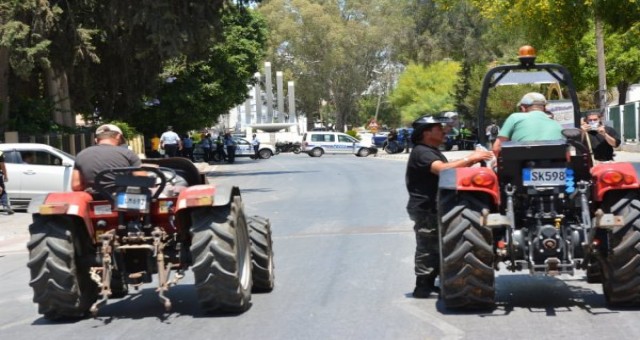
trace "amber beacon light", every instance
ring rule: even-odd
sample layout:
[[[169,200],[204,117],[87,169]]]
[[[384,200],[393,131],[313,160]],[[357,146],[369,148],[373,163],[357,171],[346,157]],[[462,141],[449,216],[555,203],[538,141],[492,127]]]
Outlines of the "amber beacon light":
[[[536,57],[536,52],[535,48],[529,45],[525,45],[521,47],[520,46],[518,53],[518,58],[523,66],[530,66],[534,64]]]

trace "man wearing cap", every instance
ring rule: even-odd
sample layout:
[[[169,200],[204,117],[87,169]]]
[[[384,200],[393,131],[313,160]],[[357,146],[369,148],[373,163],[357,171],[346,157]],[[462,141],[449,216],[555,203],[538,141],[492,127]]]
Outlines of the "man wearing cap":
[[[178,150],[182,150],[182,142],[180,136],[174,132],[172,126],[168,126],[166,131],[161,135],[160,140],[160,147],[165,150],[166,157],[177,157]]]
[[[470,166],[484,160],[490,160],[493,156],[491,152],[478,150],[463,158],[450,163],[438,148],[445,142],[445,130],[442,124],[447,123],[451,119],[428,116],[423,116],[412,123],[413,131],[411,138],[414,145],[408,160],[405,178],[406,185],[409,195],[407,210],[409,216],[414,222],[414,231],[416,235],[415,267],[416,283],[413,296],[417,298],[427,298],[439,289],[435,286],[435,280],[439,273],[440,261],[438,233],[438,224],[436,208],[436,197],[440,172],[446,169]]]
[[[97,128],[96,133],[96,145],[87,148],[78,153],[75,160],[72,178],[72,189],[75,191],[82,191],[92,187],[96,175],[100,172],[106,169],[126,167],[141,167],[141,160],[133,151],[123,146],[126,142],[120,128],[115,125],[109,124],[105,124]]]
[[[531,92],[524,95],[518,104],[521,112],[512,113],[504,123],[493,146],[493,151],[497,156],[501,149],[501,144],[507,141],[530,141],[553,140],[565,139],[561,133],[562,127],[557,121],[550,119],[546,113],[546,98],[542,94],[535,92]]]

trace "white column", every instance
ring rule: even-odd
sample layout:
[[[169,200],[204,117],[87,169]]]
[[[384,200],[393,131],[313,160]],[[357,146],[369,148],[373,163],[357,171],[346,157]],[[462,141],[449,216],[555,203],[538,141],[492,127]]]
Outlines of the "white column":
[[[271,66],[271,62],[265,62],[265,91],[267,103],[267,121],[264,123],[273,123],[273,92]]]
[[[288,97],[288,107],[289,123],[297,123],[298,121],[296,114],[295,105],[295,97],[294,82],[289,80],[288,85],[288,89],[287,93]],[[298,134],[300,133],[300,130],[299,125],[296,125]]]
[[[284,103],[283,90],[283,74],[281,71],[277,71],[276,74],[276,79],[277,99],[277,103],[278,113],[277,122],[282,123],[285,121]]]
[[[254,75],[257,80],[257,83],[254,88],[255,110],[256,108],[256,119],[255,123],[260,125],[263,121],[262,120],[262,105],[261,88],[260,86],[261,76],[259,72],[258,72]]]

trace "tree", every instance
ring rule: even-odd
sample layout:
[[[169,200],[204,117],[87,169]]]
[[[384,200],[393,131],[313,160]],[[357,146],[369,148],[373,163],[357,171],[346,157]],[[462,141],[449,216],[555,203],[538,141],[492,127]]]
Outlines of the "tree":
[[[155,98],[148,97],[149,104],[130,120],[143,132],[150,133],[161,131],[168,125],[172,125],[177,132],[211,126],[220,115],[227,113],[230,108],[243,102],[247,95],[247,85],[250,84],[257,69],[258,62],[262,59],[266,42],[265,24],[260,16],[252,10],[240,8],[228,10],[221,19],[222,39],[218,42],[210,41],[208,54],[201,60],[193,60],[187,63],[187,57],[175,58],[168,62],[158,80],[161,84],[160,89]],[[159,101],[158,105],[153,104],[154,99]]]
[[[458,62],[450,61],[438,61],[426,67],[418,64],[410,63],[400,77],[397,86],[391,94],[390,97],[391,104],[400,111],[402,123],[407,124],[413,121],[422,115],[438,113],[447,110],[453,110],[455,105],[455,98],[453,94],[457,79],[457,75],[460,71],[461,67]]]
[[[412,26],[403,19],[408,1],[394,1],[390,0],[335,2],[304,0],[273,0],[263,4],[259,8],[266,18],[271,31],[268,57],[276,68],[285,70],[285,73],[293,76],[296,83],[296,93],[301,100],[298,108],[307,113],[310,126],[319,118],[321,104],[323,100],[329,103],[328,107],[336,109],[333,113],[336,125],[341,130],[345,124],[356,125],[360,123],[356,114],[359,97],[366,94],[375,75],[374,71],[393,61],[395,57],[394,39],[399,37],[398,32],[402,32],[403,27]]]

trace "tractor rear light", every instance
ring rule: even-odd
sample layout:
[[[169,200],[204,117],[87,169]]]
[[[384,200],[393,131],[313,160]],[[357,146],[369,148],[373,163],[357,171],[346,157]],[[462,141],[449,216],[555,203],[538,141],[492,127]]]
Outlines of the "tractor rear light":
[[[185,207],[204,206],[212,206],[213,204],[213,197],[211,196],[201,196],[197,197],[193,197],[187,198],[185,200]]]
[[[40,206],[39,211],[40,215],[53,215],[66,214],[69,207],[69,205],[67,204],[45,204]]]
[[[624,177],[624,183],[628,185],[636,182],[636,178],[635,177],[631,175],[625,174]]]
[[[479,173],[474,175],[471,179],[472,182],[475,186],[488,187],[492,186],[494,183],[494,177],[487,173]]]
[[[465,177],[460,180],[460,185],[467,187],[471,186],[482,187],[491,187],[495,182],[494,178],[490,174],[486,173],[479,173],[471,176]]]
[[[625,180],[624,176],[621,172],[613,170],[610,170],[605,172],[600,176],[600,180],[604,183],[608,185],[616,185],[620,184]]]

